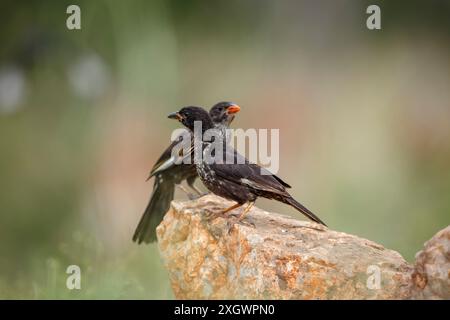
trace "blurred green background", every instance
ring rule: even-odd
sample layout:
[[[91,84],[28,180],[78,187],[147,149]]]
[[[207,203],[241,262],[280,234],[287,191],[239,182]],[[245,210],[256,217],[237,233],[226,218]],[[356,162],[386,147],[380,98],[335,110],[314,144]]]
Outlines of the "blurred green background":
[[[130,239],[151,193],[152,183],[145,183],[148,172],[169,141],[170,134],[178,125],[165,118],[167,113],[191,104],[209,107],[222,99],[236,102],[243,107],[233,125],[244,128],[280,128],[280,176],[293,185],[292,194],[321,217],[333,229],[365,237],[398,251],[410,262],[427,239],[450,223],[450,1],[256,1],[99,1],[2,1],[0,5],[0,298],[173,298],[167,275],[162,266],[156,245],[135,245]],[[366,28],[366,9],[369,4],[381,5],[382,31],[371,31]],[[71,264],[80,265],[82,272],[82,290],[66,289],[66,267]],[[66,8],[70,3],[81,6],[81,30],[68,30]],[[292,209],[275,202],[259,200],[258,207],[298,216]]]

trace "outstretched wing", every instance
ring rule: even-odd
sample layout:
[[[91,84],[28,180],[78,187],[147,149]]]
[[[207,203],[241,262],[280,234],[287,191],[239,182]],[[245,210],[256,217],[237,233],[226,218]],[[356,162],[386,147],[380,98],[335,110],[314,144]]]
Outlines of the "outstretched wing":
[[[163,153],[152,168],[148,178],[146,179],[148,180],[155,175],[160,172],[168,169],[172,167],[178,163],[180,163],[180,159],[182,159],[190,155],[192,152],[191,147],[185,156],[182,146],[178,151],[178,154],[174,155],[173,150],[177,145],[183,141],[183,137],[181,134],[177,139],[172,142],[169,146]]]

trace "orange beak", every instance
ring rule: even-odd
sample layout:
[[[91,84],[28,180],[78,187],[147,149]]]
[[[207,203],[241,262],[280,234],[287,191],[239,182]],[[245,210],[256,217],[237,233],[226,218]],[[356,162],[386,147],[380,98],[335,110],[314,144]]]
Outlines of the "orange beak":
[[[232,105],[227,108],[227,112],[228,114],[232,114],[236,113],[240,111],[240,107],[238,105],[234,104]]]

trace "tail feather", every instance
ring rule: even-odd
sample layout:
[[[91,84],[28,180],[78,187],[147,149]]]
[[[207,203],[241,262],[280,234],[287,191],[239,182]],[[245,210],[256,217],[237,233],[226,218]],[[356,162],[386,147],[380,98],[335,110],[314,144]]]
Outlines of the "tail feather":
[[[308,209],[300,203],[291,197],[287,197],[283,199],[283,202],[292,206],[306,216],[313,221],[323,225],[326,226],[327,226],[323,221]]]
[[[175,185],[171,180],[163,179],[158,176],[155,179],[153,191],[149,202],[141,218],[133,236],[133,241],[139,244],[143,243],[148,243],[156,241],[156,228],[162,220],[166,212],[169,210],[170,204],[174,197]]]

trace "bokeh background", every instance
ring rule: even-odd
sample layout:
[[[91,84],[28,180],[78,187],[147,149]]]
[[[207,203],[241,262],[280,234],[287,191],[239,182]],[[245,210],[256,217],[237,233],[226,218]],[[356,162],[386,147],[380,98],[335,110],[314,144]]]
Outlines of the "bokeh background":
[[[29,1],[23,2],[2,0],[0,9],[0,298],[143,298],[173,298],[167,275],[162,266],[156,245],[135,245],[130,239],[151,193],[152,183],[144,181],[152,165],[169,142],[169,136],[177,124],[166,118],[167,113],[191,104],[209,107],[220,100],[231,100],[241,105],[242,109],[233,125],[244,128],[280,128],[280,176],[293,185],[292,194],[335,229],[365,237],[398,251],[410,262],[427,239],[450,223],[450,1],[278,1],[262,0],[240,1]],[[379,4],[382,12],[382,31],[371,31],[366,28],[366,9],[369,4]],[[71,264],[80,265],[82,272],[82,290],[66,289],[66,267]],[[68,30],[66,8],[70,3],[81,6],[81,30]],[[276,202],[258,200],[259,207],[301,217],[295,211]]]

